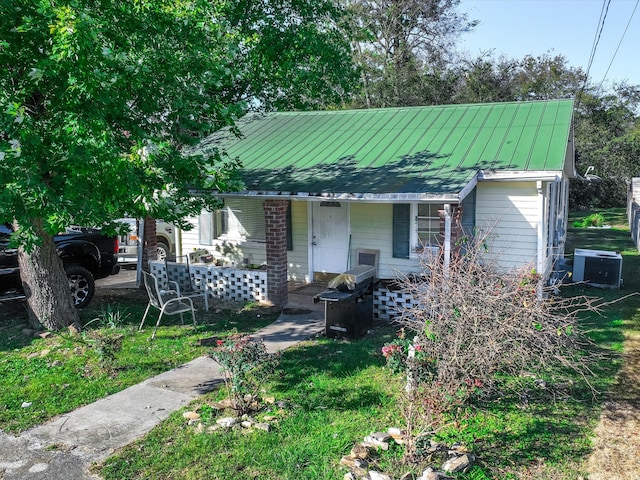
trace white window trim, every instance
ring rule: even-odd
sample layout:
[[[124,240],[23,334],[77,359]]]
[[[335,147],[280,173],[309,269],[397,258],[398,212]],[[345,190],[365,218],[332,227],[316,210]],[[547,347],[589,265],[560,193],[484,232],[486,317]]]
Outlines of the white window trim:
[[[422,252],[417,252],[416,249],[419,243],[418,236],[418,203],[413,201],[410,205],[410,247],[409,258],[416,259],[422,258],[426,255],[438,255],[440,246],[433,246],[425,247]],[[435,205],[440,206],[443,204],[432,204]]]
[[[225,234],[215,239],[213,245],[219,246],[224,245],[239,246],[253,248],[262,248],[266,245],[266,241],[260,241],[249,239],[243,236],[232,236]]]

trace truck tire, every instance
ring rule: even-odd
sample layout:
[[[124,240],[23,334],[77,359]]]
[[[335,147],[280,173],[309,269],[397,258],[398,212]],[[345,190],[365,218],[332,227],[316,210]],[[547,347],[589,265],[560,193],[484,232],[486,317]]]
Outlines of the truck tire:
[[[72,265],[65,268],[66,273],[68,278],[73,301],[76,308],[83,308],[89,304],[95,293],[95,283],[94,278],[90,271],[83,267],[78,265]]]
[[[159,261],[163,261],[167,260],[169,256],[171,251],[169,246],[163,241],[159,240],[157,240],[157,250],[156,248],[157,256],[157,260]]]

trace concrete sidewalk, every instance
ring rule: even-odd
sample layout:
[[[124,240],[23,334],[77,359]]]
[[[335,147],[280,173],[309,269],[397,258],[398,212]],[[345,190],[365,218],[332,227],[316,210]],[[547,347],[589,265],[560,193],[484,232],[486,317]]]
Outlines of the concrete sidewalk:
[[[199,357],[191,362],[147,380],[96,402],[55,418],[46,424],[30,429],[16,438],[0,431],[0,480],[73,480],[96,479],[88,471],[91,463],[106,459],[116,450],[143,436],[173,412],[183,407],[199,396],[215,388],[223,381],[219,366],[208,357]],[[290,303],[284,312],[290,311],[298,314],[282,314],[277,321],[252,335],[256,338],[262,338],[269,352],[283,350],[324,330],[323,312],[319,306],[311,306],[304,294],[290,294]]]

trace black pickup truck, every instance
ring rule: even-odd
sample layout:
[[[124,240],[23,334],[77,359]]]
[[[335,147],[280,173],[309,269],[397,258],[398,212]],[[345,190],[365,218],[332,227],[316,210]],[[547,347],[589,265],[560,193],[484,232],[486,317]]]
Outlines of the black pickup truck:
[[[89,304],[95,292],[95,280],[119,273],[120,268],[118,261],[118,237],[108,237],[101,234],[99,230],[82,228],[83,229],[68,229],[66,233],[55,236],[54,240],[68,277],[74,302],[78,309]],[[9,225],[0,224],[0,301],[24,299],[25,297],[21,282],[16,249],[9,247],[9,241],[12,231]]]

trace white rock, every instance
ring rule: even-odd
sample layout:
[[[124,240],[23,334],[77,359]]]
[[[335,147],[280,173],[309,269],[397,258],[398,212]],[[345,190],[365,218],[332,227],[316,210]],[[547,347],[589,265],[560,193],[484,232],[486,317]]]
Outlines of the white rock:
[[[375,432],[370,435],[373,439],[374,439],[381,442],[386,442],[391,438],[391,434],[386,432]]]
[[[45,463],[36,463],[29,468],[29,472],[32,473],[37,473],[45,471],[49,468],[49,464]]]
[[[234,426],[237,422],[237,419],[233,417],[222,417],[224,418],[217,419],[216,422],[219,425],[226,428],[230,428]]]
[[[369,476],[371,480],[391,480],[391,477],[385,474],[372,470],[369,471]]]
[[[466,471],[472,465],[475,458],[472,454],[468,453],[458,457],[451,458],[445,462],[442,466],[443,471],[453,473]]]
[[[257,423],[253,426],[257,429],[263,430],[267,432],[268,432],[271,430],[271,426],[269,424],[265,423]]]
[[[378,440],[378,439],[370,435],[365,437],[364,440],[363,444],[365,445],[369,443],[383,450],[388,450],[389,446],[388,442]]]
[[[32,404],[32,402],[23,402],[21,406],[23,408],[29,408]]]

